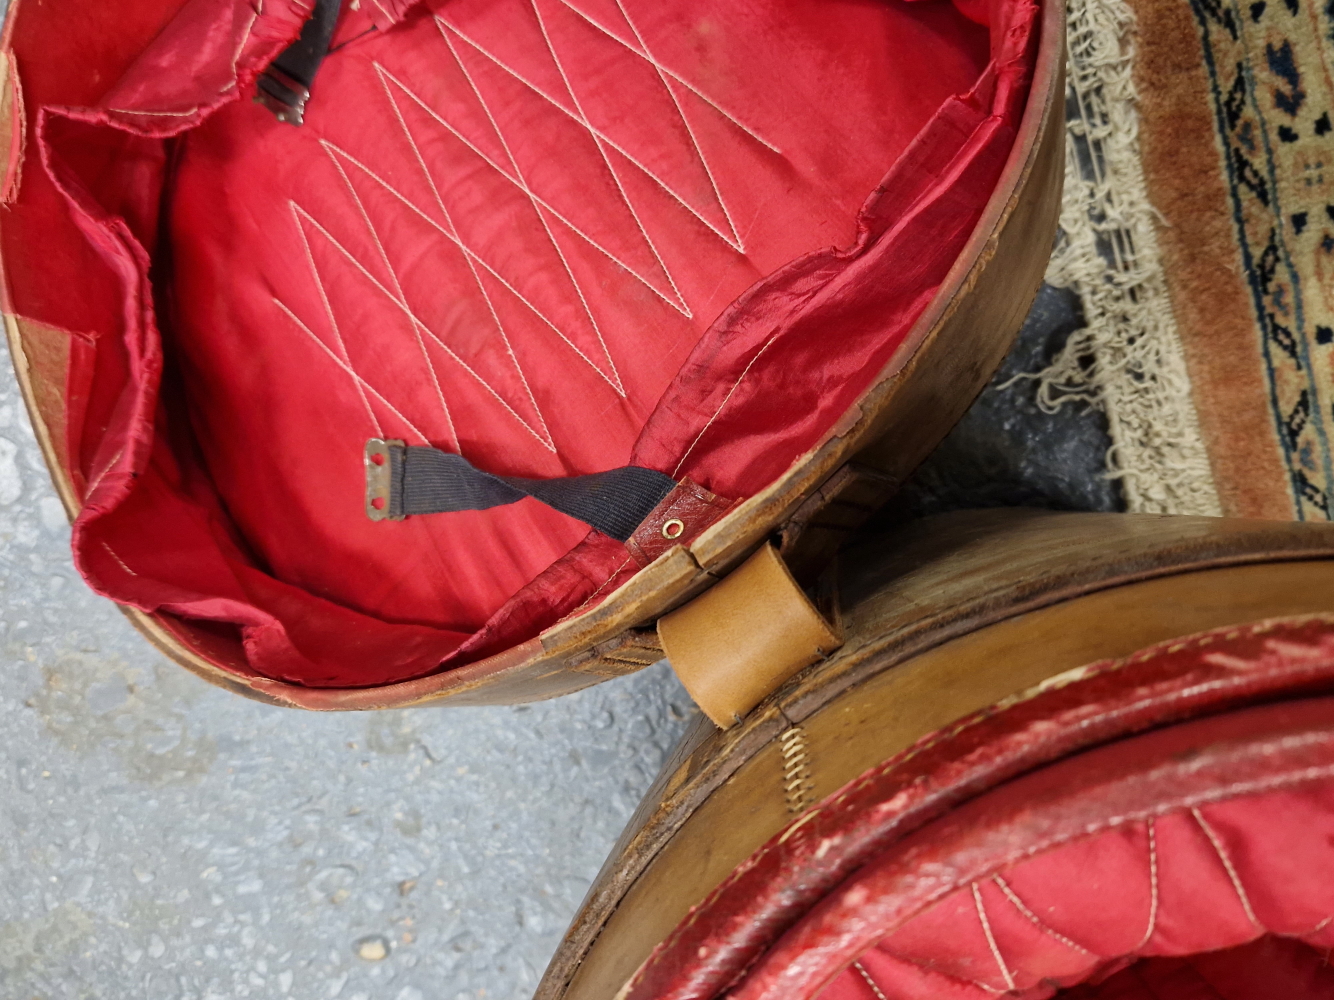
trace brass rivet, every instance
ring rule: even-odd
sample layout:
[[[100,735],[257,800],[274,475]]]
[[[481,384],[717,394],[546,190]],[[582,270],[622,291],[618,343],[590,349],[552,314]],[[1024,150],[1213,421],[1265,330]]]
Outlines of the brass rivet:
[[[680,537],[683,533],[685,529],[684,521],[678,519],[670,519],[664,523],[661,529],[661,534],[665,539],[672,540]]]

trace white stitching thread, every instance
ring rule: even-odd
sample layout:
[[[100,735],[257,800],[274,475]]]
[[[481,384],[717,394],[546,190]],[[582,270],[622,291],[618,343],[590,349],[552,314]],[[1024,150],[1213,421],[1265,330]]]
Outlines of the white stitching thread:
[[[853,962],[853,967],[857,970],[876,996],[877,1000],[888,1000],[885,995],[869,974],[860,961]]]
[[[493,300],[477,272],[472,255],[466,255],[465,260],[490,313],[531,405],[536,413],[550,450],[555,451],[549,429],[533,395],[526,376],[516,356],[507,332],[495,308]],[[385,82],[386,71],[376,62],[375,67],[383,89],[393,109],[396,118],[430,187],[447,225],[453,232],[458,245],[463,246],[455,223],[426,164],[419,147],[407,125],[401,110]],[[400,82],[396,81],[414,99],[420,100]],[[492,393],[499,399],[499,394],[492,389]]]
[[[111,548],[106,542],[101,542],[102,546],[106,551],[125,572],[133,577],[139,575],[129,567]]]
[[[327,293],[327,289],[316,265],[308,238],[297,214],[298,208],[295,202],[289,201],[289,207],[293,214],[296,227],[301,240],[306,260],[313,278],[319,290],[320,297],[339,347],[339,351],[347,369],[354,370],[351,358]],[[362,381],[359,376],[354,382],[377,436],[383,439],[384,433],[362,385]]]
[[[252,9],[251,15],[240,41],[233,54],[230,67],[232,79],[219,90],[219,94],[225,94],[237,86],[238,63],[245,47],[248,43],[254,27],[260,16],[260,9]]]
[[[706,221],[660,180],[626,152],[593,127],[587,117],[550,39],[545,23],[537,9],[536,0],[532,0],[533,9],[549,52],[556,65],[577,112],[575,118],[591,135],[602,159],[622,199],[655,259],[663,271],[673,291],[685,307],[688,317],[693,316],[675,280],[652,239],[637,210],[629,198],[619,175],[607,154],[604,142],[620,152],[659,184],[706,225],[726,241],[726,237]]]
[[[998,965],[1009,990],[1016,990],[1016,983],[1004,960],[993,934],[985,909],[977,882],[970,883],[977,913],[992,953]]]
[[[625,399],[626,393],[619,374],[585,294],[535,197],[503,132],[500,128],[489,106],[461,58],[453,42],[440,26],[437,18],[436,26],[478,101],[481,105],[514,170],[515,175],[528,199],[579,298],[585,314],[590,322],[611,372],[609,380],[620,397]]]
[[[664,73],[686,88],[751,137],[772,151],[781,155],[782,150],[767,140],[693,85],[686,79],[657,60],[645,49],[641,50],[634,47],[585,12],[577,8],[567,0],[560,0],[563,4],[590,24],[652,65],[661,73]]]
[[[626,558],[612,573],[580,606],[576,611],[576,613],[586,607],[632,562],[632,558]]]
[[[105,478],[120,460],[124,453],[124,448],[122,447],[87,487],[85,491],[85,497],[91,496],[93,492],[97,489]]]
[[[448,239],[464,254],[492,276],[540,320],[549,327],[587,361],[586,357],[565,336],[554,323],[473,250],[459,238],[457,234],[430,217],[355,156],[327,140],[321,140],[325,148],[344,158],[397,198],[407,207]],[[590,365],[601,377],[606,378],[590,361]]]
[[[1000,875],[995,875],[992,880],[1001,890],[1018,911],[1045,933],[1066,946],[1087,955],[1094,956],[1093,952],[1052,928],[1038,917],[1022,900],[1018,895]]]
[[[462,368],[491,394],[509,414],[548,450],[554,452],[555,448],[549,438],[544,438],[526,421],[470,366],[415,314],[407,303],[397,298],[353,255],[317,221],[307,212],[297,206],[303,217],[352,263],[356,269],[404,313],[406,317],[432,339]],[[542,415],[538,412],[539,422]],[[542,430],[546,430],[545,422]]]
[[[1159,898],[1158,860],[1156,845],[1156,838],[1155,821],[1151,819],[1145,823],[1149,842],[1149,868],[1151,893],[1149,919],[1148,925],[1144,936],[1134,950],[1138,951],[1148,944],[1156,930],[1156,926]]]
[[[891,956],[897,961],[917,968],[930,975],[976,987],[992,994],[1001,995],[1008,991],[977,980],[942,972],[930,963],[909,958],[903,955],[890,952]]]
[[[118,108],[108,108],[107,111],[124,114],[151,116],[186,117],[196,114],[199,109],[197,106],[187,110],[179,111],[151,110],[141,110]]]
[[[619,375],[617,381],[613,381],[551,320],[509,282],[500,275],[498,271],[488,265],[473,251],[463,243],[450,214],[444,204],[434,180],[428,170],[417,145],[406,125],[399,107],[392,95],[385,80],[391,80],[428,114],[448,130],[503,176],[521,190],[525,190],[525,186],[501,167],[479,150],[430,108],[423,99],[404,84],[400,80],[377,63],[376,68],[398,120],[415,152],[420,166],[425,174],[434,194],[438,206],[444,214],[447,222],[454,232],[450,232],[437,225],[438,229],[458,245],[468,255],[470,268],[474,260],[495,277],[530,310],[549,327],[582,359],[617,392],[623,395],[619,383]],[[564,218],[534,193],[527,191],[530,197],[540,203],[564,222]],[[351,160],[372,176],[379,180],[374,173],[349,154],[343,153]],[[385,182],[379,181],[387,188],[397,195],[406,203],[412,205],[409,201]],[[431,221],[428,216],[418,210],[427,220]],[[482,293],[486,295],[484,288]],[[488,306],[490,301],[488,296]]]
[[[1205,819],[1198,808],[1192,808],[1191,813],[1209,840],[1226,871],[1247,916],[1252,924],[1263,929],[1262,925],[1255,914],[1248,896],[1234,867],[1220,840],[1211,826]]]
[[[760,349],[752,358],[712,415],[684,453],[673,470],[674,477],[678,474],[698,443],[716,420],[751,369],[760,357],[777,338],[780,334],[774,334]]]
[[[415,433],[424,443],[429,444],[429,439],[391,403],[368,383],[349,365],[344,362],[308,327],[283,303],[275,297],[272,301],[341,368],[355,380],[359,389],[363,387],[374,395]],[[384,431],[379,431],[377,422],[377,431],[381,436]]]
[[[621,0],[616,0],[618,8],[634,34],[642,50],[642,55],[654,68],[660,80],[672,101],[695,150],[696,155],[708,178],[716,199],[726,220],[732,235],[732,243],[741,253],[745,252],[744,244],[737,231],[734,221],[703,150],[699,143],[694,130],[686,116],[678,96],[668,82],[668,78],[662,66],[652,55],[647,42],[641,34]],[[569,7],[567,0],[562,0]]]
[[[338,159],[326,144],[322,144],[327,154],[342,178],[373,240],[400,299],[407,299],[404,291],[381,240],[377,229],[367,213],[363,203]],[[427,368],[457,453],[462,454],[461,444],[436,370],[417,325],[413,323],[412,328],[415,339]]]
[[[668,184],[619,143],[591,124],[581,110],[572,111],[534,83],[493,55],[450,22],[440,19],[443,24],[478,51],[587,130],[599,143],[604,143],[625,158],[712,232],[735,250],[741,250],[732,240],[704,217]],[[556,58],[563,78],[564,72],[553,50],[552,55]]]
[[[624,261],[618,258],[536,192],[531,192],[531,196],[547,211],[575,234],[637,280],[666,303],[690,319],[693,314],[680,295],[664,265],[663,270],[678,299],[674,299],[655,286],[650,280]],[[435,119],[488,165],[517,187],[523,188],[517,179],[469,141],[437,114],[418,97],[405,87],[404,89]],[[449,28],[484,55],[489,55],[465,35],[438,17],[437,24]],[[499,62],[493,59],[500,66],[510,72],[523,82],[522,78]],[[537,92],[560,108],[558,103],[539,90]],[[386,76],[399,81],[386,71]],[[561,109],[569,114],[568,109]],[[537,89],[529,84],[532,89]]]

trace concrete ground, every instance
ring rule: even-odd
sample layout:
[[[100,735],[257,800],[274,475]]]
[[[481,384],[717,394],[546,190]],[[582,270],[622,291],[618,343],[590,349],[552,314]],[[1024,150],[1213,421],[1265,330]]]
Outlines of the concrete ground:
[[[318,715],[263,706],[211,687],[157,654],[110,603],[88,592],[70,563],[66,520],[48,479],[6,356],[0,375],[0,955],[0,1000],[187,1000],[249,998],[428,1000],[527,998],[606,854],[694,708],[665,664],[563,700],[524,707]]]

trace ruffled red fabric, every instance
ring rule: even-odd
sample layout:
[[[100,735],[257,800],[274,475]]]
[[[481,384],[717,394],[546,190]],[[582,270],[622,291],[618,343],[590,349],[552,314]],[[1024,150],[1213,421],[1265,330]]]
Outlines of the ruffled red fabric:
[[[305,4],[193,0],[182,6],[139,0],[123,15],[138,56],[108,44],[76,65],[120,80],[108,91],[66,85],[47,66],[26,75],[46,175],[7,241],[63,260],[10,281],[17,311],[82,337],[70,374],[71,464],[88,489],[73,539],[77,564],[94,589],[128,605],[238,627],[253,673],[312,686],[378,686],[473,660],[524,641],[633,575],[624,546],[532,501],[491,510],[372,525],[361,513],[360,445],[376,434],[456,450],[491,472],[566,476],[634,463],[692,479],[729,498],[753,495],[821,441],[866,388],[912,350],[905,339],[969,237],[1009,154],[1031,76],[1035,7],[1023,0],[773,4],[372,0],[346,12],[302,130],[281,125],[246,99],[254,78],[301,28]],[[30,14],[34,37],[13,42],[24,61],[46,58],[39,34],[81,30]],[[51,182],[78,228],[40,227]],[[77,272],[80,292],[68,302],[48,286]]]

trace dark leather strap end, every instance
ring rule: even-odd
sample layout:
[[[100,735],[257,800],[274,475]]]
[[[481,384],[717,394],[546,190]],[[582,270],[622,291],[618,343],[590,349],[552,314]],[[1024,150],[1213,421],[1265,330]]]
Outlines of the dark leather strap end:
[[[278,120],[296,126],[303,124],[306,106],[311,94],[310,89],[320,66],[328,53],[338,21],[342,0],[317,0],[297,40],[281,53],[257,80],[256,102],[272,111]]]

